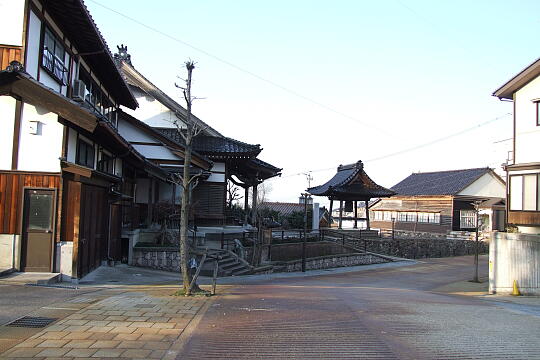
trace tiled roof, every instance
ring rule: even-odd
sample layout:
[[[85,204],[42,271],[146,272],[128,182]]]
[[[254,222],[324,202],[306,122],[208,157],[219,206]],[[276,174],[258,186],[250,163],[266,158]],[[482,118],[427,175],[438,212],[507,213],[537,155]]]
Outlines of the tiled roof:
[[[284,215],[288,215],[294,212],[304,212],[304,204],[294,203],[272,202],[264,202],[259,205],[261,209],[265,208],[279,212]],[[308,204],[308,209],[313,206]]]
[[[447,171],[420,173],[414,173],[409,176],[391,188],[399,195],[407,195],[411,196],[418,195],[455,195],[485,174],[492,171],[490,168],[476,168],[472,169],[456,170]]]
[[[346,165],[340,165],[337,170],[336,174],[329,181],[322,185],[310,188],[307,191],[313,195],[320,196],[328,196],[335,199],[360,200],[365,198],[367,199],[379,197],[386,197],[394,195],[393,191],[385,188],[373,182],[365,172],[363,168],[363,163],[359,160],[357,163]]]
[[[210,155],[233,155],[249,157],[258,155],[262,149],[257,145],[248,144],[228,137],[219,137],[203,135],[199,135],[194,138],[194,149],[201,154]],[[184,141],[182,137],[175,128],[154,128],[159,132],[177,142],[183,145]]]

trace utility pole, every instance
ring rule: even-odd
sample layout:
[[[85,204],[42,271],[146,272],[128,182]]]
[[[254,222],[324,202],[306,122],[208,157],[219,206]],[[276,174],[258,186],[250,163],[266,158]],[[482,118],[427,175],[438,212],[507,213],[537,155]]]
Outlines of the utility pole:
[[[302,193],[301,196],[303,198],[304,206],[304,230],[303,234],[302,255],[302,272],[306,272],[306,257],[307,235],[307,205],[309,194],[307,193]]]
[[[475,227],[475,246],[474,265],[475,269],[474,270],[474,276],[472,282],[480,283],[478,276],[479,264],[479,208],[481,201],[477,200],[474,202],[475,214],[476,217],[475,222],[476,220]]]

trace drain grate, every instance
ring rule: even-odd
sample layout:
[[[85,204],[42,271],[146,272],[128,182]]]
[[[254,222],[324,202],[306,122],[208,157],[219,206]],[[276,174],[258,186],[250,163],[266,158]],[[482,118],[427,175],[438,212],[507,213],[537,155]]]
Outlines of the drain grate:
[[[12,322],[7,324],[7,326],[15,327],[38,328],[46,327],[48,325],[57,320],[57,318],[35,317],[26,316],[21,318],[17,319]]]

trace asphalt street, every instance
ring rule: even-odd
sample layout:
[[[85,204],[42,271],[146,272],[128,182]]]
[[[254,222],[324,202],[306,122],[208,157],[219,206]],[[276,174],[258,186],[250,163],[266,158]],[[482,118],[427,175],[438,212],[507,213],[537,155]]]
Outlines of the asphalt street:
[[[459,281],[462,287],[472,276],[472,256],[426,260],[410,266],[382,268],[366,271],[339,273],[309,277],[293,277],[265,280],[234,286],[226,291],[226,296],[217,297],[193,330],[177,359],[465,359],[540,359],[540,319],[538,306],[509,304],[492,297],[459,296],[449,284]],[[481,277],[487,277],[487,258],[481,257]]]

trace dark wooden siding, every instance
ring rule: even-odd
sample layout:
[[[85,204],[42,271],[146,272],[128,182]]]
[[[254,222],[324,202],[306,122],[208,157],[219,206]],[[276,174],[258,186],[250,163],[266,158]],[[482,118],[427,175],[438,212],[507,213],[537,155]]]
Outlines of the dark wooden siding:
[[[193,202],[195,210],[195,217],[200,218],[223,219],[225,215],[224,213],[225,205],[225,190],[226,192],[225,184],[217,183],[203,183],[196,186],[193,196]]]
[[[453,230],[458,231],[462,230],[467,231],[471,231],[470,227],[466,229],[461,229],[460,224],[460,211],[463,210],[474,210],[474,206],[469,202],[459,201],[455,200],[454,202],[453,219],[452,226]]]
[[[15,60],[21,62],[22,64],[21,56],[22,50],[21,52],[21,47],[11,46],[6,46],[0,45],[0,70],[4,70],[9,64],[10,62]]]
[[[430,197],[420,197],[398,198],[394,197],[389,199],[384,199],[372,207],[369,212],[378,210],[395,211],[428,212],[435,212],[440,213],[441,218],[439,224],[413,222],[401,222],[396,219],[395,226],[395,230],[438,233],[445,233],[452,229],[453,202],[452,197],[440,197],[436,198]],[[376,221],[372,220],[370,226],[374,228],[387,229],[392,229],[392,221]]]
[[[516,225],[525,225],[540,226],[540,212],[530,211],[509,211],[508,216],[508,223]]]
[[[21,234],[21,220],[23,197],[23,191],[24,187],[60,189],[61,178],[59,174],[28,173],[18,172],[0,172],[0,234]],[[57,205],[58,211],[60,211],[60,207]]]

